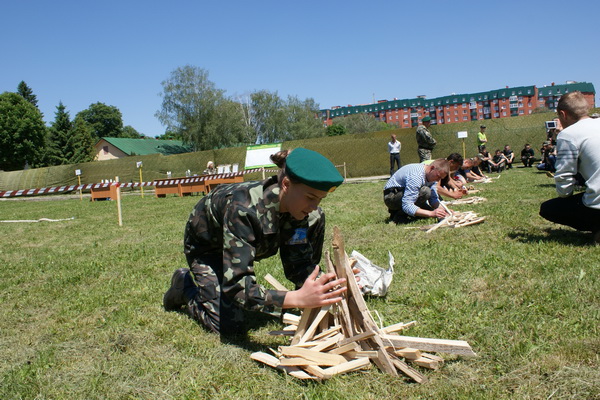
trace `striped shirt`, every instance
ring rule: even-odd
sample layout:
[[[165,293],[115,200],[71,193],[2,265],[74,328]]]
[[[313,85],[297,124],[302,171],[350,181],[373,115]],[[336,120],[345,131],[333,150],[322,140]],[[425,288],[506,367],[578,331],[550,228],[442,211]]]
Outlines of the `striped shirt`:
[[[588,207],[600,210],[600,119],[584,118],[560,132],[557,138],[557,155],[555,179],[556,189],[560,197],[566,197],[572,195],[576,183],[575,176],[579,172],[584,179],[587,187],[583,197],[583,203]]]
[[[414,164],[407,164],[394,173],[385,185],[384,189],[399,188],[404,188],[404,193],[402,199],[402,209],[407,215],[414,216],[420,207],[415,205],[421,187],[426,186],[431,187],[431,196],[428,202],[432,205],[438,204],[439,200],[436,189],[436,182],[427,182],[425,172],[426,165],[416,163]]]

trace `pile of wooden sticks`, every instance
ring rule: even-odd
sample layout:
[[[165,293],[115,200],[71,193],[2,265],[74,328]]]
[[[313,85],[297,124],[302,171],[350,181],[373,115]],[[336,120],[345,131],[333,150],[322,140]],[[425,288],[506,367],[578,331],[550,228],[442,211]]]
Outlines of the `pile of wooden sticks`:
[[[487,201],[487,199],[483,197],[473,196],[474,197],[463,198],[450,201],[446,202],[447,205],[452,205],[471,204],[476,204]]]
[[[478,224],[484,222],[485,218],[484,216],[479,216],[475,213],[471,211],[464,212],[460,212],[454,211],[450,215],[443,219],[435,225],[431,225],[425,226],[422,229],[426,230],[427,233],[431,232],[441,227],[447,227],[456,228]]]
[[[303,310],[301,317],[290,314],[284,314],[284,323],[289,324],[283,330],[274,333],[292,336],[290,346],[281,346],[276,350],[270,349],[273,354],[261,352],[251,354],[251,358],[301,379],[327,379],[339,374],[370,367],[372,363],[391,375],[398,376],[400,372],[419,383],[425,382],[426,377],[407,363],[433,369],[439,368],[444,362],[440,356],[425,352],[451,353],[466,356],[477,356],[466,341],[447,340],[402,336],[397,332],[411,327],[416,322],[402,323],[380,328],[373,319],[355,279],[349,259],[344,248],[344,243],[338,228],[334,227],[333,248],[334,258],[333,262],[328,251],[325,256],[329,272],[335,272],[337,276],[346,278],[347,290],[342,301],[332,306]],[[267,280],[278,289],[283,289],[281,285],[270,276]]]

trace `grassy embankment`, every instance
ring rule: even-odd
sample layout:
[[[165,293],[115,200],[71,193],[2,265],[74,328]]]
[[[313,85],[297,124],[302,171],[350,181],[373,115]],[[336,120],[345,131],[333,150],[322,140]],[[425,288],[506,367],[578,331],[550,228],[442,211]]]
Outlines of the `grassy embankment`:
[[[338,225],[345,237],[347,251],[357,250],[380,266],[386,264],[389,249],[397,260],[395,276],[388,297],[368,300],[369,307],[381,314],[385,325],[413,320],[419,322],[407,335],[467,340],[480,357],[470,360],[449,356],[441,371],[423,371],[430,383],[419,385],[383,374],[376,369],[339,376],[323,383],[301,382],[250,360],[249,353],[286,343],[284,339],[269,336],[268,331],[282,327],[276,320],[251,317],[248,338],[223,342],[182,314],[163,312],[161,302],[173,269],[186,265],[181,251],[184,222],[198,197],[156,199],[152,197],[127,196],[123,197],[124,227],[117,226],[115,203],[72,200],[42,201],[7,201],[0,203],[0,220],[76,217],[71,221],[48,223],[1,223],[3,238],[0,249],[0,399],[167,399],[171,398],[232,399],[373,399],[396,398],[495,399],[600,398],[600,309],[598,273],[600,249],[589,244],[590,236],[546,222],[537,215],[540,202],[555,195],[551,180],[533,169],[510,170],[493,183],[477,185],[487,203],[454,207],[458,210],[472,210],[488,218],[484,224],[457,229],[441,229],[429,234],[414,228],[422,221],[405,226],[387,225],[381,193],[383,182],[344,185],[322,202],[328,218],[326,247],[330,244],[332,226]],[[257,264],[259,279],[268,272],[285,282],[277,256]]]

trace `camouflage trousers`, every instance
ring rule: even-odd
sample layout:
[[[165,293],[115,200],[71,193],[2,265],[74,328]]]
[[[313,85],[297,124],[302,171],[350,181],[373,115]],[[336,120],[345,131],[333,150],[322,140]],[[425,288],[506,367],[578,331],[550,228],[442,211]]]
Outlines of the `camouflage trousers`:
[[[418,148],[419,162],[422,163],[423,161],[430,160],[432,157],[432,150],[422,148]]]
[[[243,310],[235,304],[229,299],[221,294],[222,271],[223,271],[221,256],[207,256],[202,259],[194,261],[190,266],[192,272],[197,286],[195,293],[186,294],[187,299],[188,313],[193,319],[200,323],[208,329],[216,333],[226,334],[237,333],[243,328],[244,324]]]

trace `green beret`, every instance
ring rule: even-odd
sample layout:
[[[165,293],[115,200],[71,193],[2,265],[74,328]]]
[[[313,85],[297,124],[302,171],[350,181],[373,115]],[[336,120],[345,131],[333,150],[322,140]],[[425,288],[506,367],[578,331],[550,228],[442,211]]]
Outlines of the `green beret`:
[[[338,186],[341,185],[344,179],[337,170],[331,161],[319,153],[303,148],[296,148],[286,157],[286,173],[293,181],[297,181],[315,189],[331,192]]]
[[[427,122],[431,121],[431,117],[427,116],[423,118],[422,121],[423,122]]]

